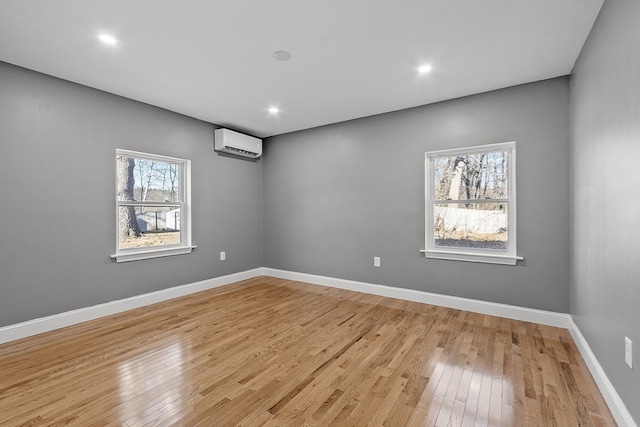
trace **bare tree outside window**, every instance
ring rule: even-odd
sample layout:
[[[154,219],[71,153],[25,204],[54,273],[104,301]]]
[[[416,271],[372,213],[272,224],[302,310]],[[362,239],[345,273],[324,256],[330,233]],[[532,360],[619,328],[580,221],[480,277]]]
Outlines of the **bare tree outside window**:
[[[130,157],[117,156],[117,199],[120,201],[134,201],[134,185],[135,181],[134,177],[135,159]],[[126,206],[121,209],[118,219],[118,226],[120,239],[123,240],[132,237],[141,237],[141,232],[136,220],[135,206]]]
[[[434,246],[449,247],[494,249],[505,251],[508,247],[508,212],[507,181],[508,155],[506,150],[492,151],[459,155],[434,157],[433,161],[434,215]]]
[[[480,248],[506,250],[508,246],[507,195],[507,174],[508,156],[505,149],[487,152],[459,155],[435,157],[433,161],[434,175],[434,201],[438,202],[434,207],[434,233],[436,246],[451,247]]]
[[[481,254],[478,256],[509,257],[514,264],[517,257],[515,243],[515,142],[509,142],[473,147],[436,151],[426,153],[426,248],[425,253],[434,257],[447,258],[434,253],[450,253]],[[463,260],[471,260],[470,256]]]
[[[180,244],[181,204],[182,200],[180,182],[181,166],[180,162],[164,161],[154,158],[137,157],[130,155],[117,155],[117,171],[118,233],[119,238],[118,245],[119,249],[126,249]]]

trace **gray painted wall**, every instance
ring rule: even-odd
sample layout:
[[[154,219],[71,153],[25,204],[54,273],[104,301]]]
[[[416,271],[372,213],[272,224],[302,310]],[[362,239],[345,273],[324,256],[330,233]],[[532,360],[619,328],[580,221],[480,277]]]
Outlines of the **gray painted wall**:
[[[262,266],[262,185],[263,163],[218,156],[213,149],[213,125],[164,110],[0,62],[0,270],[0,326],[128,297]],[[108,259],[115,249],[115,148],[127,149],[192,159],[193,243],[199,247],[192,254],[117,264]],[[221,250],[227,251],[227,261],[218,261]]]
[[[640,2],[606,0],[573,71],[571,84],[572,234],[572,253],[570,289],[571,313],[601,365],[634,418],[635,422],[640,425],[640,176],[638,168],[640,159]],[[633,370],[624,364],[624,336],[630,337],[634,344]]]
[[[569,272],[569,79],[559,78],[270,138],[265,143],[265,189],[264,246],[265,266],[275,268],[426,291],[566,313],[569,308],[568,276]],[[431,150],[517,140],[518,253],[526,259],[515,267],[442,260],[425,259],[418,251],[424,248],[424,152]],[[373,267],[373,256],[381,256],[382,268]]]

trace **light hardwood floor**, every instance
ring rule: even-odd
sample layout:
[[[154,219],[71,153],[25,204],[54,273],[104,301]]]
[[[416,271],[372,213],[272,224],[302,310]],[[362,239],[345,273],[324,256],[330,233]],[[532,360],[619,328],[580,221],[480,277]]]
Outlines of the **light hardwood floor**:
[[[0,346],[0,426],[92,426],[168,426],[330,426],[611,426],[616,425],[567,330],[451,309],[266,277],[260,277],[9,343]]]

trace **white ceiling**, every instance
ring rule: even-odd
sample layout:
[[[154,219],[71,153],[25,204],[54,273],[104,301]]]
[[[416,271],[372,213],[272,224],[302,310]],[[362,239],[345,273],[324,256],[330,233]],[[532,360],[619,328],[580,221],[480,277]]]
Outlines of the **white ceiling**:
[[[0,0],[0,56],[1,60],[251,134],[265,137],[569,74],[604,0],[487,0],[363,1],[177,0],[40,0]],[[116,46],[106,46],[96,38],[100,32],[110,33],[120,41]],[[293,57],[287,62],[276,61],[271,55],[278,50],[290,51]],[[418,75],[417,66],[429,62],[434,69],[428,76]],[[266,111],[269,106],[278,106],[282,113],[272,116]]]

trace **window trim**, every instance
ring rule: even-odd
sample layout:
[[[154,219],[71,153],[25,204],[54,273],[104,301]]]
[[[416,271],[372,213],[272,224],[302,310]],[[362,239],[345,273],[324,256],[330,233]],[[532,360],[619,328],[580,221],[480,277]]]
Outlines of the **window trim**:
[[[142,159],[176,163],[180,164],[179,187],[180,200],[175,202],[118,201],[117,188],[117,165],[114,169],[116,186],[114,196],[115,206],[115,227],[116,253],[109,256],[118,263],[192,253],[196,246],[192,245],[191,226],[191,161],[187,159],[148,153],[122,149],[116,149],[114,160],[119,156],[133,157]],[[119,207],[124,206],[175,206],[180,208],[180,244],[120,249],[119,226]]]
[[[425,249],[419,251],[427,258],[509,265],[514,265],[525,258],[517,255],[517,227],[516,220],[517,216],[516,199],[516,141],[506,142],[425,152]],[[435,191],[434,186],[434,179],[433,158],[438,157],[465,154],[472,154],[497,150],[506,150],[508,154],[507,187],[507,194],[509,242],[508,250],[504,251],[491,249],[445,248],[435,246],[434,225],[434,205],[443,201],[431,199]]]

